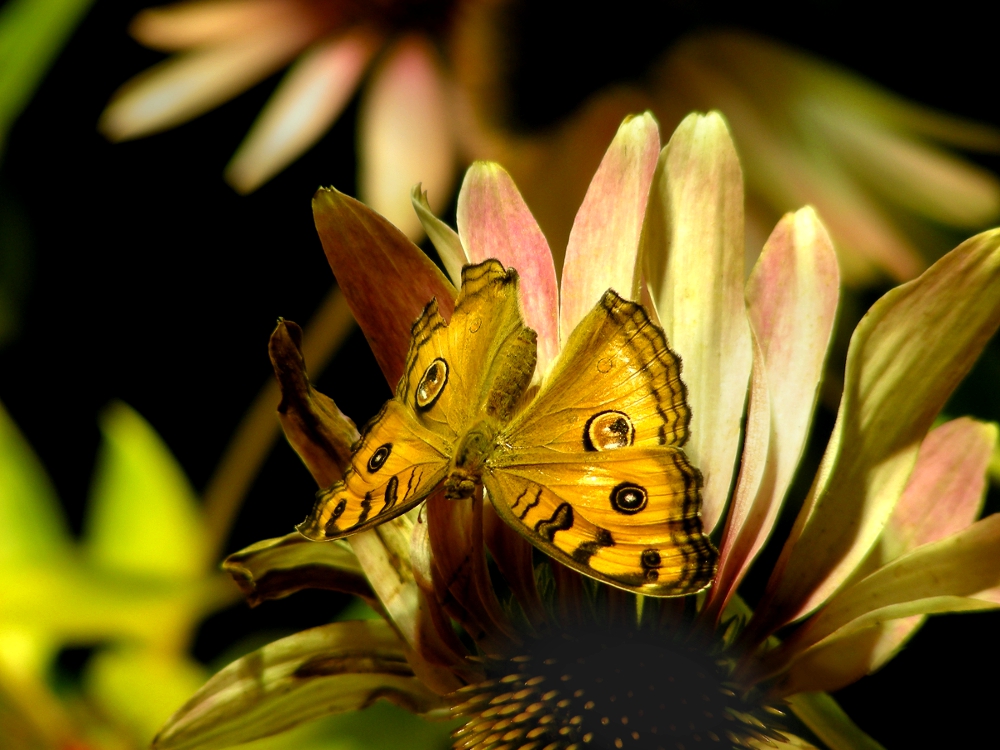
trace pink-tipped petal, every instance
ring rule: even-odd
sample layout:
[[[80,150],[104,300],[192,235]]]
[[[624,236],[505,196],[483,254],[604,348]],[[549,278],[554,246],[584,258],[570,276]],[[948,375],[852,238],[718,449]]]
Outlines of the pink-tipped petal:
[[[526,324],[536,332],[538,349],[537,372],[544,374],[558,352],[558,292],[555,269],[548,243],[510,176],[500,165],[490,162],[476,162],[468,169],[458,197],[457,215],[458,233],[471,261],[477,263],[489,258],[497,258],[505,267],[517,269],[521,280],[521,301]]]
[[[286,0],[194,0],[161,7],[145,9],[136,15],[129,27],[130,34],[145,46],[165,51],[172,51],[215,44],[239,38],[282,21],[289,17],[308,15],[308,8],[299,3]]]
[[[423,231],[410,203],[410,191],[414,184],[422,182],[429,195],[435,212],[441,212],[450,196],[455,176],[455,148],[449,113],[448,99],[440,63],[431,43],[423,37],[412,35],[399,40],[374,71],[364,93],[359,115],[358,185],[361,198],[413,239],[422,237]]]
[[[411,203],[428,237],[434,246],[450,278],[457,288],[461,286],[461,269],[470,262],[457,232],[437,217],[431,209],[426,192],[422,190],[422,185],[418,183],[411,190]]]
[[[658,125],[652,115],[647,113],[626,118],[608,149],[591,183],[570,232],[563,269],[560,294],[560,335],[564,341],[579,322],[597,303],[609,287],[630,300],[638,297],[637,259],[640,235],[651,183],[660,150]]]
[[[748,281],[746,292],[748,316],[759,347],[754,360],[751,394],[740,474],[721,547],[717,580],[709,595],[711,604],[720,613],[769,536],[805,446],[823,372],[823,367],[835,320],[839,293],[839,276],[836,255],[827,232],[811,207],[783,217],[770,237]]]
[[[282,67],[315,37],[315,32],[308,23],[300,19],[290,19],[251,34],[229,41],[224,44],[194,51],[173,57],[143,72],[124,84],[115,94],[100,118],[99,129],[111,140],[118,141],[141,137],[179,125],[215,107],[240,93]]]
[[[876,543],[905,487],[916,462],[919,447],[936,415],[1000,324],[1000,230],[992,230],[972,238],[953,250],[917,279],[890,291],[872,307],[856,329],[848,353],[844,393],[836,424],[817,477],[797,519],[752,622],[749,640],[759,640],[780,626],[815,609],[846,581]]]
[[[451,317],[456,290],[427,256],[387,220],[360,202],[332,188],[318,190],[313,201],[314,220],[330,266],[389,384],[394,388],[401,377],[411,337],[411,326],[431,299],[436,299],[441,313],[446,319]]]
[[[706,529],[712,530],[721,517],[732,483],[751,366],[751,343],[744,298],[743,186],[740,164],[730,135],[722,116],[714,112],[707,115],[691,114],[680,124],[660,156],[650,193],[642,240],[642,253],[651,291],[670,346],[680,355],[692,413],[691,438],[684,448],[705,478],[702,515]]]
[[[356,31],[319,45],[300,59],[288,73],[263,110],[225,171],[227,180],[241,193],[249,193],[261,186],[312,146],[331,126],[351,97],[380,40],[377,36],[365,31]]]

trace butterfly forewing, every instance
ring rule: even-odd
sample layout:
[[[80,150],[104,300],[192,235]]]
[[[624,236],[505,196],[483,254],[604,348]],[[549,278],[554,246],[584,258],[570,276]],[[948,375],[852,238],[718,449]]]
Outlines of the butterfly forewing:
[[[561,451],[597,451],[630,446],[683,445],[687,438],[690,413],[685,401],[686,391],[680,376],[680,360],[668,347],[663,332],[651,322],[641,306],[623,299],[610,289],[573,331],[537,396],[504,432],[504,439],[512,445],[528,448],[546,446]]]
[[[666,447],[619,449],[588,454],[567,455],[543,448],[510,457],[510,465],[494,465],[484,476],[484,483],[500,516],[537,546],[569,566],[618,587],[653,596],[673,596],[696,592],[708,585],[715,570],[715,552],[702,530],[700,519],[700,476],[680,450]]]
[[[310,539],[321,541],[334,539],[366,529],[400,515],[424,499],[444,478],[448,472],[450,444],[415,421],[402,404],[392,399],[366,427],[353,453],[343,480],[321,493],[308,519],[296,528]]]

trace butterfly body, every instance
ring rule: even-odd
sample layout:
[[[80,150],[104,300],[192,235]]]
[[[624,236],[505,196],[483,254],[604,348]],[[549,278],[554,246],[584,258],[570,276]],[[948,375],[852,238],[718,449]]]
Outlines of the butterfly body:
[[[700,526],[700,475],[682,451],[689,419],[679,361],[640,305],[624,300],[610,290],[572,333],[552,370],[538,387],[531,385],[535,366],[535,335],[521,320],[516,272],[490,260],[463,269],[463,283],[451,320],[445,324],[432,300],[414,327],[404,375],[394,397],[364,429],[343,480],[322,495],[299,531],[309,538],[325,541],[361,531],[403,513],[443,485],[445,497],[455,501],[471,497],[482,485],[500,516],[533,544],[570,567],[615,586],[654,596],[681,595],[705,588],[714,572],[716,554]]]

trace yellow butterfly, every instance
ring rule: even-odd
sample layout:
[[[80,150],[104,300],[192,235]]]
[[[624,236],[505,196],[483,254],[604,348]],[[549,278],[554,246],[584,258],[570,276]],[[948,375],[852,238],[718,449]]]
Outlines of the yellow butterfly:
[[[533,398],[525,403],[536,360],[535,332],[524,325],[519,305],[517,272],[492,259],[463,269],[461,289],[450,322],[446,323],[432,300],[414,325],[404,373],[394,396],[364,429],[343,480],[321,494],[309,518],[296,528],[312,540],[331,540],[362,531],[406,512],[443,484],[448,499],[469,498],[483,484],[498,514],[536,547],[571,568],[617,587],[652,596],[678,596],[706,588],[715,572],[716,553],[702,529],[700,513],[701,476],[680,448],[688,437],[689,413],[678,358],[669,350],[663,332],[651,322],[643,308],[610,290],[573,331],[552,370]]]

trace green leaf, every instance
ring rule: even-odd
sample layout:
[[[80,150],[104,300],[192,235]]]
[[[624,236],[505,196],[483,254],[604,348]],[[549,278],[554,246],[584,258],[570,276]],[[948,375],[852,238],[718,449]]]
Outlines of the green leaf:
[[[91,491],[91,507],[86,526],[85,549],[90,559],[98,566],[117,571],[177,579],[197,576],[204,572],[207,553],[206,535],[195,494],[186,477],[167,447],[151,426],[135,411],[123,403],[115,401],[101,416],[101,427],[104,439]]]
[[[161,726],[179,706],[204,684],[209,675],[204,667],[186,657],[173,655],[142,647],[123,647],[104,650],[97,654],[88,664],[85,676],[85,689],[89,696],[95,699],[106,714],[131,731],[140,747],[147,746]]]
[[[405,645],[388,624],[380,620],[333,623],[289,636],[235,661],[211,678],[170,720],[153,743],[157,750],[204,750],[223,748],[286,731],[300,724],[331,714],[362,709],[383,698],[416,713],[426,713],[441,706],[441,699],[415,678],[406,658]]]
[[[94,0],[9,0],[0,12],[0,150],[2,150],[8,130],[29,100],[44,74],[71,33]]]
[[[41,562],[67,557],[71,548],[71,541],[55,491],[40,462],[4,408],[0,404],[0,563],[8,566],[23,562]]]

